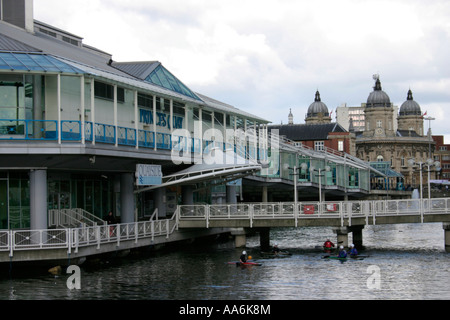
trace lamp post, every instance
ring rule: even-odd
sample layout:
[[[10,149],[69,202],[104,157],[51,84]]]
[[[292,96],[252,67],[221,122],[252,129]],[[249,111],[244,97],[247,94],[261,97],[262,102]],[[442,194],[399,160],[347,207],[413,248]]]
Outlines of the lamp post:
[[[423,166],[427,166],[428,176],[428,199],[432,198],[431,197],[430,178],[431,167],[433,166],[437,169],[435,170],[440,170],[440,162],[438,161],[434,161],[434,160],[430,158],[425,162],[417,162],[413,159],[412,158],[408,160],[408,164],[412,167],[416,164],[419,168],[420,174],[420,198],[422,201],[423,197],[423,189],[422,174],[422,170]]]
[[[321,171],[324,170],[320,168],[316,169],[315,168],[311,166],[310,168],[310,172],[313,173],[315,171],[319,172],[318,173],[319,179],[319,202],[321,205],[322,201],[322,190],[321,175],[322,177]],[[332,169],[328,166],[325,166],[325,171],[328,172]]]
[[[431,167],[434,166],[436,171],[439,171],[440,169],[440,163],[441,162],[437,161],[434,162],[431,158],[427,160],[428,172],[428,198],[431,199],[431,194],[430,177]]]

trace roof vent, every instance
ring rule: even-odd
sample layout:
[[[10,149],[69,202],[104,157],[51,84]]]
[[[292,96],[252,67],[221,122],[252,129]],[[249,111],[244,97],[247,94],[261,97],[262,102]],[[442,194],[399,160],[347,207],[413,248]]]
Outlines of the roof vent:
[[[0,0],[0,14],[1,20],[7,22],[24,29],[30,32],[34,32],[33,4],[33,0]]]

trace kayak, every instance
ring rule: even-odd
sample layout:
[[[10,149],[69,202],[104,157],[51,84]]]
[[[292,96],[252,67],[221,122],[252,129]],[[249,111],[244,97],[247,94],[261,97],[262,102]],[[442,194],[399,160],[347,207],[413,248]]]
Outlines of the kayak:
[[[287,256],[291,256],[292,254],[286,251],[281,251],[277,253],[273,252],[261,252],[261,255],[274,257]]]
[[[248,261],[244,263],[242,263],[239,261],[236,261],[232,262],[228,262],[228,264],[233,264],[237,266],[262,266],[262,264],[261,263],[251,262],[253,261]]]
[[[364,260],[364,257],[359,257],[361,256],[355,257],[344,257],[346,258],[335,256],[324,256],[321,258],[326,259],[343,260],[343,261],[348,260]]]

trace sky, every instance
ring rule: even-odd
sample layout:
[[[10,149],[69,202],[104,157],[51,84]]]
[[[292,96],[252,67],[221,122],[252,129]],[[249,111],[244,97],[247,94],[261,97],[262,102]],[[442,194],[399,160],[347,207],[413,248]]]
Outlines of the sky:
[[[450,127],[448,123],[450,106],[450,0],[254,0],[132,0],[34,0],[34,15],[36,19],[82,37],[84,43],[98,48],[111,54],[114,61],[158,61],[192,90],[229,104],[268,120],[275,124],[286,123],[291,108],[295,123],[303,123],[309,105],[313,102],[317,89],[335,120],[335,108],[345,103],[349,106],[359,106],[366,101],[374,86],[373,75],[378,73],[383,89],[398,108],[406,101],[408,89],[412,90],[414,99],[421,107],[422,112],[436,120],[424,122],[424,131],[431,125],[433,135],[446,135],[445,143],[450,143]]]

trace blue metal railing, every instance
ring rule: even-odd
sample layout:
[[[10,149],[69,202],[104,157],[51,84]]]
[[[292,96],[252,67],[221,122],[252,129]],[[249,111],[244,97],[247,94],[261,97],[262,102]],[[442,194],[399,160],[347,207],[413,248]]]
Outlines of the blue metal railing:
[[[84,138],[86,142],[91,142],[110,144],[115,144],[129,146],[136,146],[140,148],[155,148],[155,143],[158,150],[189,150],[193,153],[200,153],[201,151],[205,154],[209,153],[212,148],[219,148],[224,151],[227,149],[233,149],[236,153],[244,158],[248,158],[258,160],[266,160],[267,156],[267,151],[253,146],[231,145],[226,143],[181,136],[173,136],[169,133],[156,132],[125,127],[87,121],[84,124]],[[34,140],[57,141],[61,138],[61,143],[82,141],[83,137],[83,122],[74,120],[60,120],[60,127],[57,120],[44,120],[0,119],[0,141],[22,140],[26,140],[30,141]]]

